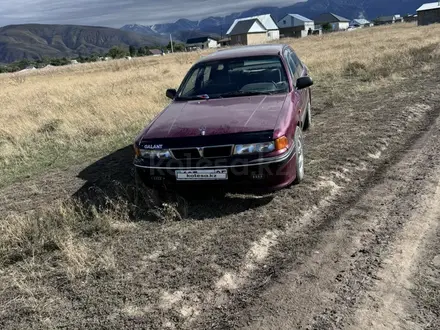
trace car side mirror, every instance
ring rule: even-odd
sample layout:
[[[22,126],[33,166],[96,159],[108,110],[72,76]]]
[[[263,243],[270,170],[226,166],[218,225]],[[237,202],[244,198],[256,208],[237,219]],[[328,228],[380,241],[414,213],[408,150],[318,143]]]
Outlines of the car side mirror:
[[[313,85],[313,81],[312,80],[309,76],[304,76],[306,77],[301,77],[297,79],[296,86],[297,89],[300,90],[309,87]]]
[[[166,92],[166,96],[171,99],[174,99],[177,94],[177,93],[176,89],[167,89]]]

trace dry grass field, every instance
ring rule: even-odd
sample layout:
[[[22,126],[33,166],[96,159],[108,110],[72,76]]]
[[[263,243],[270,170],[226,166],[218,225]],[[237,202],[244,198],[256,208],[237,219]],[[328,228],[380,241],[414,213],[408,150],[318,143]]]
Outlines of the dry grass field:
[[[46,72],[35,72],[0,76],[0,96],[3,104],[0,110],[0,185],[63,163],[68,163],[107,153],[115,148],[131,141],[139,129],[156,115],[169,101],[164,97],[166,88],[177,87],[189,67],[200,56],[197,52],[159,57],[150,57],[128,61],[122,60],[66,67]],[[367,90],[376,90],[401,78],[402,72],[412,68],[419,69],[429,70],[424,57],[434,55],[429,51],[436,49],[440,38],[437,30],[429,27],[415,29],[413,24],[407,24],[394,28],[381,27],[363,31],[355,31],[328,36],[315,36],[299,40],[288,40],[309,68],[318,86],[325,92],[324,103],[330,105],[349,96],[344,86],[351,81],[346,78],[353,75],[365,83],[355,85],[351,93]]]
[[[440,286],[434,279],[439,270],[423,259],[424,255],[434,258],[438,240],[433,238],[427,244],[424,233],[435,232],[440,213],[428,200],[439,197],[437,188],[440,166],[438,141],[440,26],[419,27],[406,23],[288,41],[310,69],[315,84],[313,88],[313,128],[307,135],[307,178],[304,184],[267,197],[230,196],[225,199],[188,200],[181,196],[170,195],[168,200],[160,200],[153,192],[143,191],[142,204],[134,204],[130,170],[131,144],[135,136],[167,103],[165,90],[179,85],[186,71],[204,53],[188,53],[86,64],[20,74],[0,74],[0,307],[0,329],[95,328],[115,329],[141,327],[151,329],[305,328],[326,329],[351,324],[357,329],[394,325],[403,329],[414,329],[415,324],[436,326],[440,324],[438,310]],[[398,289],[399,284],[414,281],[414,292],[403,297],[376,288],[386,287],[388,281]],[[408,256],[401,269],[386,268],[382,260],[393,260],[398,249]],[[374,326],[366,316],[373,308],[378,314]],[[389,301],[399,301],[399,310],[393,315]],[[414,269],[429,270],[427,274],[413,278]],[[407,151],[413,156],[405,163],[401,156]],[[418,228],[414,224],[417,219],[424,219]],[[383,282],[377,283],[380,268]],[[404,274],[393,282],[395,273]],[[410,236],[414,229],[421,237]],[[417,201],[429,212],[423,213]]]

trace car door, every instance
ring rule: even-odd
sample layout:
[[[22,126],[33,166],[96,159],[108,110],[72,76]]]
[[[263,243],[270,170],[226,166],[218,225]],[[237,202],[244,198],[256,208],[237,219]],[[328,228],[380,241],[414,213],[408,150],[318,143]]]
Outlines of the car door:
[[[306,119],[307,110],[307,106],[309,98],[309,88],[308,88],[298,91],[300,95],[300,105],[302,117],[302,118],[303,123]],[[292,50],[290,54],[290,56],[296,67],[296,79],[307,75],[304,67],[303,64],[299,58],[293,50]]]
[[[303,69],[302,64],[292,49],[288,48],[286,50],[285,56],[294,87],[298,78],[302,76],[304,70]],[[305,119],[306,109],[307,102],[306,104],[307,92],[304,90],[298,90],[294,89],[294,95],[296,106],[298,110],[299,114],[299,118],[303,123]]]

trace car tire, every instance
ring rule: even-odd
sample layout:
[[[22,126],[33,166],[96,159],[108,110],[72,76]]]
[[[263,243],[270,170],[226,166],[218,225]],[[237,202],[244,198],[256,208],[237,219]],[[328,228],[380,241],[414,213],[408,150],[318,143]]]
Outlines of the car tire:
[[[296,129],[294,136],[294,144],[296,156],[295,158],[296,162],[295,161],[296,169],[296,177],[294,181],[294,184],[298,184],[302,182],[304,178],[304,141],[301,127],[297,126]]]
[[[305,121],[303,125],[303,129],[304,131],[309,129],[312,124],[311,111],[311,102],[309,101],[307,105],[306,112],[306,117]]]

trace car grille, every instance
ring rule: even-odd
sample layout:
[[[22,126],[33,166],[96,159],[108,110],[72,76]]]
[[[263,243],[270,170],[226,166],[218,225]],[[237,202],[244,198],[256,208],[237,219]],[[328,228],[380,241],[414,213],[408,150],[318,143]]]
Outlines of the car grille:
[[[227,157],[231,155],[232,153],[232,146],[219,146],[215,147],[207,147],[203,148],[203,154],[204,158],[214,158]]]
[[[186,149],[173,149],[171,150],[173,154],[176,159],[197,159],[201,158],[200,154],[197,148],[188,148]]]
[[[213,146],[197,148],[187,148],[171,149],[172,155],[173,153],[174,158],[179,159],[189,159],[212,158],[218,158],[227,157],[231,155],[233,146],[229,145],[227,146]]]

